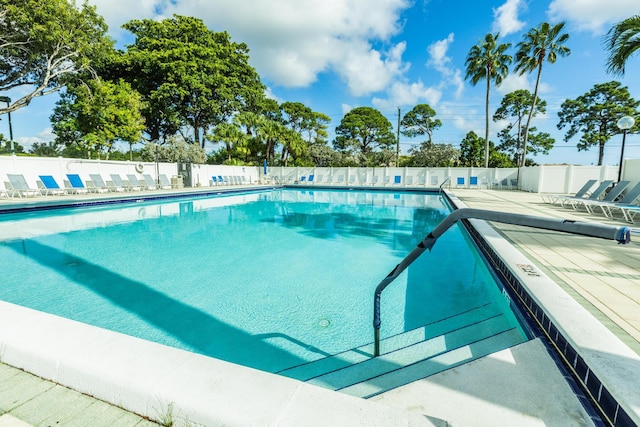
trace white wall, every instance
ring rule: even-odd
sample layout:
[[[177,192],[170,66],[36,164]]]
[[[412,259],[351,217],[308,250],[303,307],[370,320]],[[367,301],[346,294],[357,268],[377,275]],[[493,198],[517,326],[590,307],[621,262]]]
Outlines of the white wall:
[[[140,180],[143,175],[136,171],[136,165],[143,164],[143,174],[149,174],[155,179],[157,176],[155,163],[149,162],[114,161],[98,160],[71,159],[59,157],[55,158],[11,156],[0,156],[0,180],[4,183],[7,179],[6,174],[22,174],[31,188],[37,188],[38,175],[52,175],[62,188],[66,174],[79,174],[83,182],[89,180],[89,174],[100,174],[106,182],[111,174],[118,174],[125,179],[127,174],[136,174]],[[177,174],[177,166],[173,163],[158,163],[159,174],[165,174],[169,178]]]
[[[634,182],[635,181],[640,181],[640,159],[625,159],[623,162],[623,168],[622,179],[625,180]]]
[[[476,177],[480,188],[513,188],[517,179],[517,188],[525,191],[547,193],[574,193],[589,179],[603,180],[608,179],[617,180],[618,166],[581,166],[563,165],[526,167],[519,170],[515,168],[408,168],[382,167],[376,168],[286,167],[268,167],[266,176],[262,166],[194,165],[192,169],[193,186],[211,186],[213,176],[222,176],[226,179],[243,177],[246,184],[264,183],[276,177],[280,182],[289,183],[297,182],[304,176],[306,181],[313,175],[313,185],[339,185],[426,188],[437,188],[442,185],[448,188],[470,188],[470,177]],[[98,173],[107,181],[112,172],[126,178],[126,174],[135,174],[141,179],[141,174],[136,172],[136,165],[142,164],[146,174],[157,177],[155,162],[141,162],[95,160],[9,156],[0,156],[0,182],[7,181],[6,174],[22,174],[31,188],[37,188],[38,175],[52,175],[61,187],[67,173],[79,174],[84,181],[89,180],[89,174]],[[624,161],[623,179],[635,182],[640,181],[640,159],[628,159]],[[179,174],[178,167],[175,163],[158,163],[158,172],[170,178]],[[463,183],[458,183],[459,177]]]

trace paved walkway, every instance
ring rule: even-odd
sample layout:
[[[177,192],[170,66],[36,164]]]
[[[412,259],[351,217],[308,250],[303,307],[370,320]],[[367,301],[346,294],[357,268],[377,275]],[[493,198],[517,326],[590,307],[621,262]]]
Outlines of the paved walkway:
[[[635,239],[630,245],[618,245],[614,242],[502,224],[493,224],[498,230],[533,262],[599,319],[636,352],[640,355],[640,235],[636,234]],[[49,426],[152,426],[156,424],[114,406],[0,363],[0,427]],[[471,190],[455,189],[454,194],[470,207],[581,221],[594,221],[624,225],[629,225],[622,221],[612,221],[603,217],[543,203],[540,195],[515,191]],[[44,202],[50,198],[38,198]],[[14,201],[6,201],[7,206]]]
[[[159,425],[130,412],[59,385],[42,379],[18,369],[0,363],[0,427],[48,427],[52,426],[79,427],[156,427]]]
[[[640,353],[640,225],[636,222],[631,245],[619,245],[615,242],[557,232],[540,230],[504,224],[492,224],[496,229],[561,287],[586,308],[610,330],[638,354]],[[540,194],[516,191],[472,190],[457,189],[452,192],[469,207],[562,219],[631,226],[623,220],[611,220],[597,213],[591,214],[583,210],[576,211],[572,209],[544,203]]]

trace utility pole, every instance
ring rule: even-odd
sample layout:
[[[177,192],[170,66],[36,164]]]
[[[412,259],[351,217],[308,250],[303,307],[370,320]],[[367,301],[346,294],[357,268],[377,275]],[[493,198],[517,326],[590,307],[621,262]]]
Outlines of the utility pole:
[[[397,128],[397,136],[396,155],[396,167],[400,166],[399,165],[399,155],[400,149],[399,145],[400,139],[400,117],[401,111],[399,106],[398,108]]]

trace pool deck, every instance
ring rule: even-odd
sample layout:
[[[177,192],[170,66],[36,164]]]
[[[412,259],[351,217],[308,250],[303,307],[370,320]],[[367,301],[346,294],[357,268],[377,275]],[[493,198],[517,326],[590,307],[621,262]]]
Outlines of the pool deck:
[[[567,394],[568,386],[559,382],[561,378],[548,358],[542,360],[545,350],[538,339],[434,376],[427,382],[418,382],[383,394],[371,400],[377,404],[428,415],[425,419],[433,425],[577,425],[589,425],[575,398]],[[618,245],[614,242],[502,224],[493,224],[493,228],[631,349],[640,355],[640,236],[636,222],[631,245]],[[149,426],[157,424],[117,407],[0,363],[0,427],[18,427],[60,425],[124,426]],[[608,220],[604,216],[546,204],[538,194],[515,191],[453,189],[452,193],[468,207],[571,220],[629,226],[627,222]],[[104,199],[114,194],[0,200],[0,208],[66,201],[82,201]],[[313,425],[304,421],[307,413],[300,407],[299,425]],[[508,378],[497,378],[506,366],[513,370]],[[487,376],[500,380],[489,388],[485,383]],[[547,364],[545,370],[551,372],[549,376],[541,375],[540,364]],[[208,188],[191,190],[195,192],[216,190]],[[175,191],[167,190],[161,193],[168,196]],[[124,193],[133,197],[143,193]],[[470,374],[476,381],[466,381]],[[478,371],[486,372],[478,377]],[[556,389],[557,394],[547,392]],[[339,421],[339,414],[333,415]]]

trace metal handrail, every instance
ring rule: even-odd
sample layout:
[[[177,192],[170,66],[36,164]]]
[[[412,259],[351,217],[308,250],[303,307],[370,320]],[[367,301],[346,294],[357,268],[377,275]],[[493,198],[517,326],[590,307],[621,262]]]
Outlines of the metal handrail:
[[[374,299],[374,317],[373,321],[374,333],[374,358],[380,355],[380,335],[381,319],[380,308],[382,291],[419,257],[424,251],[432,248],[439,237],[458,221],[470,218],[562,232],[599,238],[616,240],[618,243],[625,244],[630,242],[631,228],[624,226],[617,226],[595,223],[588,223],[566,220],[562,220],[525,215],[468,208],[463,208],[453,212],[441,222],[379,283],[375,290]]]
[[[451,177],[447,177],[441,184],[439,187],[439,193],[442,193],[442,189],[445,184],[451,180]]]

